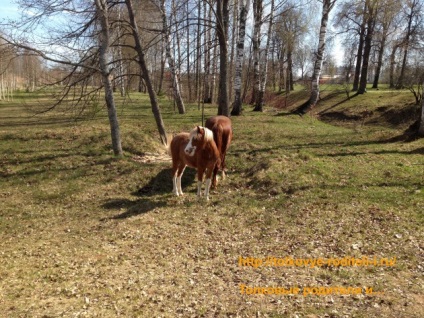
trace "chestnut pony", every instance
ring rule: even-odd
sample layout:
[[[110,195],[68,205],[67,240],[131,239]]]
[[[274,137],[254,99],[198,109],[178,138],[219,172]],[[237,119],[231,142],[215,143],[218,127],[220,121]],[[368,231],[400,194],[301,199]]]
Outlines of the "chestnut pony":
[[[221,165],[216,165],[214,169],[213,176],[212,187],[215,188],[217,184],[217,180],[216,176],[219,168],[222,170],[222,178],[225,179],[225,161],[226,153],[230,145],[233,136],[232,131],[232,124],[230,118],[220,115],[208,118],[205,124],[205,127],[209,128],[213,133],[214,140],[219,151],[221,159]]]
[[[215,143],[212,131],[206,127],[198,126],[189,133],[180,133],[174,136],[170,144],[169,149],[172,159],[173,193],[178,196],[183,194],[181,186],[181,181],[182,175],[187,165],[188,166],[197,169],[197,177],[198,181],[197,186],[197,195],[201,196],[202,181],[204,173],[206,172],[206,179],[205,194],[206,200],[209,200],[209,192],[211,184],[211,177],[214,170],[217,165],[220,165],[220,153]]]

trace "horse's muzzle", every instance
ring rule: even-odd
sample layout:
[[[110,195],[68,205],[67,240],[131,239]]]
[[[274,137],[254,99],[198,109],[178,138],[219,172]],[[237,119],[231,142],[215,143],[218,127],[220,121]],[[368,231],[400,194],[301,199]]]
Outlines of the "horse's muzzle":
[[[187,155],[190,156],[194,156],[196,149],[196,147],[186,147],[184,150]]]

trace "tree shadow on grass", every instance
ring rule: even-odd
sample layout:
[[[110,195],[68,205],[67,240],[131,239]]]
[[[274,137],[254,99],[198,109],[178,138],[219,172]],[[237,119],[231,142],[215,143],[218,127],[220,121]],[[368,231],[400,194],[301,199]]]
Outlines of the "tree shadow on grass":
[[[357,152],[348,152],[330,153],[323,155],[316,155],[319,157],[337,157],[356,156],[372,154],[383,155],[392,154],[409,155],[420,154],[424,154],[424,147],[408,151],[394,150],[385,150],[371,151],[365,152],[361,151]]]
[[[159,201],[147,199],[135,200],[135,201],[127,199],[113,199],[108,201],[102,205],[103,208],[111,210],[116,210],[114,209],[120,210],[124,209],[125,211],[119,214],[110,217],[105,219],[111,219],[115,220],[124,219],[128,218],[147,213],[157,208],[162,207],[166,205],[166,201]]]
[[[347,97],[344,99],[329,107],[319,111],[318,115],[323,115],[323,114],[328,112],[330,110],[335,108],[340,105],[341,105],[346,102],[358,96],[360,94],[356,93],[351,96]],[[325,99],[326,98],[322,99],[325,100]]]
[[[294,113],[285,111],[284,112],[280,112],[274,115],[276,117],[280,117],[293,116],[297,116],[298,118],[299,114]]]

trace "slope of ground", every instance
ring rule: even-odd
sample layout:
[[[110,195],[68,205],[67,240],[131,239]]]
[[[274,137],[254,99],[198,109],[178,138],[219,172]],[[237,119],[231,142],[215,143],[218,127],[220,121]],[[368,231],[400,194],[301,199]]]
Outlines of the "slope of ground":
[[[420,107],[415,104],[415,99],[412,93],[408,90],[397,90],[385,88],[379,89],[375,89],[369,88],[366,94],[361,95],[357,95],[352,92],[346,91],[346,87],[342,85],[330,84],[323,84],[321,88],[320,100],[316,107],[308,114],[314,117],[334,125],[339,125],[356,129],[364,127],[362,126],[387,127],[397,130],[402,134],[419,118]],[[309,93],[304,86],[296,86],[296,90],[287,96],[283,94],[280,95],[276,94],[268,96],[268,102],[270,106],[287,111],[291,111],[295,109],[305,101],[309,97]]]

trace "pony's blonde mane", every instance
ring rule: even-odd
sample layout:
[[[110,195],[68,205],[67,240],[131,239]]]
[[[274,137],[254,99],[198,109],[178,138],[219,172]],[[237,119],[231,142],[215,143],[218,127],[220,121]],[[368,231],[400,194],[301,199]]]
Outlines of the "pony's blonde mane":
[[[205,141],[209,142],[213,140],[213,132],[209,129],[205,127],[201,126],[198,126],[198,127],[203,129],[205,133],[205,138],[204,136]],[[190,133],[190,138],[197,134],[197,127],[193,129],[192,130]]]
[[[213,132],[209,129],[205,127],[203,127],[205,131],[205,140],[209,142],[213,140]]]

